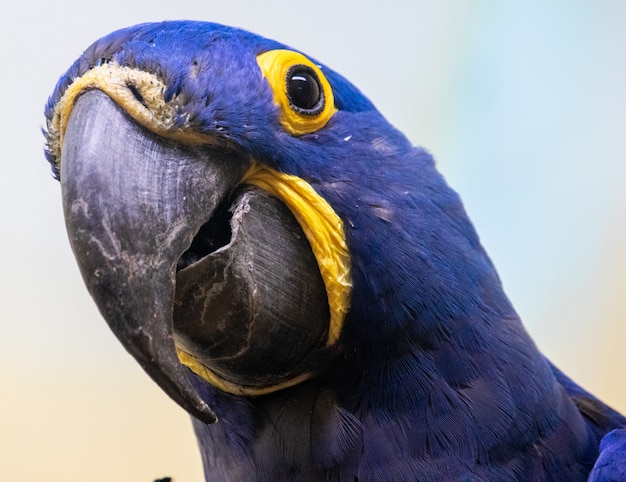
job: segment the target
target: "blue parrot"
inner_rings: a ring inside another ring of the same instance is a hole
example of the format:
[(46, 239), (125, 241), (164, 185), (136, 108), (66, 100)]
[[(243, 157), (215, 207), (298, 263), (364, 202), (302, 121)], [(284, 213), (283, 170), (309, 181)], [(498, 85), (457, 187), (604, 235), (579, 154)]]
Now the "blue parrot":
[(390, 125), (365, 96), (339, 74), (297, 50), (239, 29), (194, 20), (142, 24), (114, 32), (93, 43), (60, 79), (46, 106), (46, 156), (60, 182), (69, 238), (87, 288), (114, 334), (161, 388), (191, 415), (208, 481), (273, 480), (514, 481), (626, 480), (626, 419), (574, 383), (542, 355), (522, 325), (458, 197), (437, 171), (432, 156)]

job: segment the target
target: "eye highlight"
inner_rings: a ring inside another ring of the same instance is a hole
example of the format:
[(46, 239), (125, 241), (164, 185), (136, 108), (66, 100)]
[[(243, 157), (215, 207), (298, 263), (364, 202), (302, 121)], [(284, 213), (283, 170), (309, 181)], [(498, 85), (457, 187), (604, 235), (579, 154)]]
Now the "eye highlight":
[(274, 102), (280, 109), (280, 121), (286, 131), (293, 135), (297, 136), (314, 132), (324, 127), (336, 111), (332, 89), (319, 67), (314, 64), (302, 54), (293, 51), (280, 49), (266, 52), (257, 56), (257, 62), (274, 93)]

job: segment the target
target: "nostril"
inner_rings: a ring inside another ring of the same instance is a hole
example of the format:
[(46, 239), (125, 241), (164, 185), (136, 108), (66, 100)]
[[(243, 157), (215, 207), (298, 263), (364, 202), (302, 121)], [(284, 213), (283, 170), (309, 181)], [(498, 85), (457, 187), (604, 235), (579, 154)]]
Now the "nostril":
[(147, 108), (147, 106), (144, 98), (140, 92), (135, 85), (131, 83), (127, 83), (126, 85), (127, 87), (131, 92), (137, 101), (141, 103), (143, 106)]

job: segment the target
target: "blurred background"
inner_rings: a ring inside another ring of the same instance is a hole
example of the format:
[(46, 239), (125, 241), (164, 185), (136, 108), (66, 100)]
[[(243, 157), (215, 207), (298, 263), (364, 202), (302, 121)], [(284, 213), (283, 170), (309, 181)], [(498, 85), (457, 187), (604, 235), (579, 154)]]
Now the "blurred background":
[(429, 148), (451, 185), (459, 191), (516, 308), (541, 349), (569, 375), (614, 407), (626, 412), (626, 188), (626, 1), (417, 1), (391, 2), (319, 0), (315, 2), (214, 0), (80, 2), (76, 0), (22, 1), (3, 6), (1, 35), (2, 57), (1, 91), (6, 94), (0, 122), (4, 159), (0, 181), (0, 431), (0, 479), (15, 481), (148, 481), (170, 474), (178, 482), (201, 481), (201, 464), (188, 417), (155, 386), (111, 335), (84, 288), (66, 239), (58, 184), (52, 178), (42, 153), (43, 107), (58, 77), (91, 42), (112, 30), (140, 22), (183, 18), (209, 20), (242, 27), (301, 49), (345, 75), (371, 98), (381, 112), (416, 144)]

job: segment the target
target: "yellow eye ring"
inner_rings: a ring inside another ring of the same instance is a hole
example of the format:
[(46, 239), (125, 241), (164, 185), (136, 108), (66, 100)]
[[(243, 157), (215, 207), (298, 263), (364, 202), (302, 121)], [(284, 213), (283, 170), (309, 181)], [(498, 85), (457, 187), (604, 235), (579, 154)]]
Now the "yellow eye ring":
[(285, 130), (292, 135), (297, 136), (314, 132), (324, 127), (336, 111), (332, 89), (320, 68), (303, 55), (294, 51), (279, 49), (266, 52), (257, 56), (257, 62), (263, 74), (273, 91), (275, 104), (280, 108), (280, 121)]

